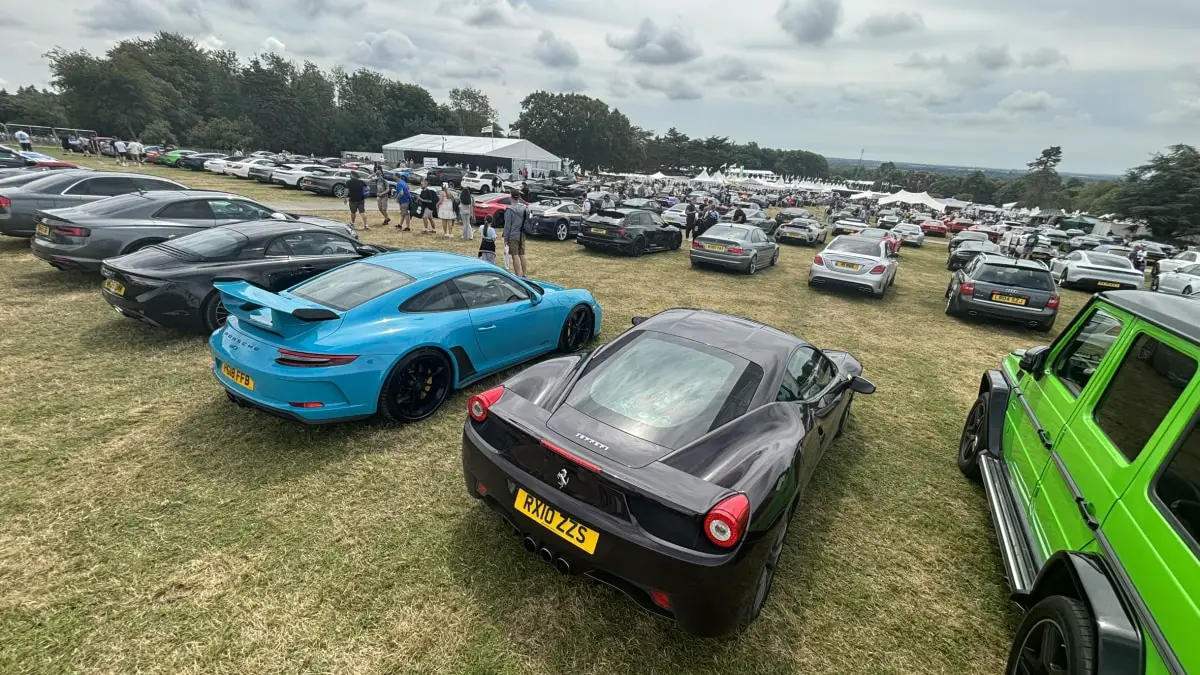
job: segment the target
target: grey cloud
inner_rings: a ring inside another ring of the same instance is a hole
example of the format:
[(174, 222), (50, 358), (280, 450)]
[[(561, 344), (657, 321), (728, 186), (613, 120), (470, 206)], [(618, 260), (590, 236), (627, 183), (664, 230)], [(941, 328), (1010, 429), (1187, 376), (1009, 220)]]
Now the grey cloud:
[(735, 57), (722, 60), (714, 70), (713, 79), (717, 81), (730, 82), (756, 82), (765, 79), (761, 67), (749, 64), (741, 59)]
[(900, 64), (902, 67), (918, 69), (938, 69), (943, 68), (949, 65), (949, 59), (945, 56), (932, 57), (917, 53), (913, 53), (910, 57)]
[(587, 90), (587, 83), (586, 79), (579, 75), (574, 73), (570, 73), (565, 75), (552, 86), (553, 90), (560, 92), (581, 92)]
[(1051, 95), (1045, 91), (1030, 92), (1023, 90), (1013, 91), (996, 105), (997, 110), (1018, 113), (1028, 113), (1043, 112), (1060, 107), (1064, 101)]
[(1067, 63), (1067, 57), (1058, 50), (1051, 47), (1044, 47), (1021, 55), (1020, 63), (1023, 67), (1034, 68), (1044, 68)]
[(1174, 106), (1156, 112), (1148, 117), (1149, 121), (1156, 124), (1174, 125), (1193, 124), (1200, 123), (1200, 97), (1180, 101)]
[(572, 68), (579, 65), (580, 59), (578, 52), (571, 43), (558, 37), (551, 30), (543, 30), (538, 36), (533, 49), (533, 55), (543, 64), (552, 68)]
[(469, 0), (464, 4), (455, 1), (454, 5), (459, 7), (459, 11), (468, 25), (481, 27), (508, 26), (516, 25), (516, 18), (513, 5), (505, 0)]
[(858, 28), (859, 33), (872, 38), (880, 38), (910, 32), (923, 30), (925, 26), (922, 16), (914, 12), (896, 12), (894, 13), (880, 13), (874, 14), (867, 18)]
[(439, 74), (452, 79), (463, 80), (474, 82), (493, 80), (501, 81), (505, 74), (504, 70), (500, 65), (492, 63), (478, 64), (462, 64), (450, 66), (440, 71)]
[(974, 89), (986, 86), (991, 83), (1005, 70), (1013, 66), (1014, 62), (1007, 45), (978, 47), (959, 59), (952, 59), (944, 55), (932, 56), (915, 53), (899, 65), (903, 67), (921, 70), (943, 70), (951, 83), (970, 89)]
[(998, 70), (1011, 66), (1013, 61), (1006, 44), (992, 47), (977, 47), (967, 58), (968, 62), (977, 64), (985, 70)]
[(185, 32), (212, 31), (212, 26), (199, 0), (175, 0), (171, 2), (162, 2), (158, 0), (102, 0), (95, 5), (79, 11), (83, 27), (94, 33), (127, 34), (131, 32), (152, 32), (162, 30), (177, 30)]
[(694, 60), (702, 54), (702, 50), (690, 33), (680, 26), (672, 26), (662, 31), (650, 18), (645, 18), (634, 33), (624, 36), (606, 35), (606, 43), (612, 48), (625, 53), (626, 57), (631, 61), (651, 65), (672, 65), (684, 63)]
[(628, 80), (618, 76), (611, 79), (608, 84), (608, 92), (612, 97), (620, 99), (627, 99), (633, 92), (632, 88)]
[(644, 90), (661, 92), (670, 100), (693, 100), (701, 98), (702, 94), (699, 88), (679, 76), (660, 76), (644, 72), (635, 76), (635, 83)]
[(841, 0), (785, 0), (776, 12), (776, 18), (784, 30), (797, 42), (802, 45), (820, 45), (826, 43), (834, 34), (842, 18), (842, 9)]
[(406, 61), (413, 59), (417, 53), (417, 49), (408, 36), (401, 32), (393, 29), (389, 29), (379, 33), (367, 33), (364, 40), (358, 41), (348, 57), (363, 65), (385, 70), (396, 71)]

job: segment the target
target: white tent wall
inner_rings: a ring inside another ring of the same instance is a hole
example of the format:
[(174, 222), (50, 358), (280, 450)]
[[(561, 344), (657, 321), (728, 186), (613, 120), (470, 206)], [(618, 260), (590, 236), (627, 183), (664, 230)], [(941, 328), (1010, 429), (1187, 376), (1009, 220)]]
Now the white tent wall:
[(515, 171), (527, 167), (543, 170), (562, 170), (562, 159), (529, 141), (517, 138), (504, 138), (449, 136), (434, 134), (422, 134), (384, 145), (382, 149), (387, 164), (392, 165), (406, 159), (419, 161), (425, 157), (436, 157), (441, 164), (463, 163), (490, 169), (501, 166)]
[(901, 203), (916, 206), (926, 206), (939, 212), (944, 212), (947, 206), (925, 192), (919, 193), (913, 193), (903, 190), (897, 193), (889, 195), (880, 199), (878, 203), (882, 206), (897, 203)]

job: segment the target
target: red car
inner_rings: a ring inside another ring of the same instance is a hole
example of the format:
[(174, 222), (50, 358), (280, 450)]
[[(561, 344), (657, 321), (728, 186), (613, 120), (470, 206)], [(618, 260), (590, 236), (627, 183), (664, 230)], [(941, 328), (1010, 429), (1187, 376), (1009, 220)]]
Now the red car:
[(474, 222), (482, 222), (489, 215), (496, 216), (498, 215), (501, 219), (497, 227), (502, 227), (503, 223), (502, 219), (507, 207), (513, 203), (510, 195), (502, 193), (493, 193), (479, 196), (475, 198), (473, 210), (473, 218)]
[(26, 168), (30, 168), (50, 170), (61, 169), (71, 169), (80, 168), (75, 163), (56, 160), (46, 160), (42, 161), (36, 160), (33, 164), (27, 166)]
[(978, 225), (975, 221), (963, 218), (955, 218), (948, 221), (947, 225), (950, 233), (957, 233)]
[(880, 228), (866, 228), (852, 235), (866, 238), (879, 239), (885, 242), (888, 247), (890, 253), (898, 253), (902, 244), (902, 238), (888, 230)]
[(986, 233), (992, 243), (997, 243), (1001, 237), (1002, 232), (993, 226), (980, 224), (974, 224), (967, 229), (970, 231), (978, 231)]
[(921, 228), (924, 233), (929, 235), (945, 237), (948, 231), (948, 227), (944, 222), (936, 220), (930, 220), (921, 224)]

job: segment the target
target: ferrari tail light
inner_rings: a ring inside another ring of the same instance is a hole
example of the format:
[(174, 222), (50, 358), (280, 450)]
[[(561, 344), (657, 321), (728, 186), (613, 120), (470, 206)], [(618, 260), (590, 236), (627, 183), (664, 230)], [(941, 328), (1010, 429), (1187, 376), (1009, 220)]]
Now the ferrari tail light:
[(1056, 295), (1052, 295), (1046, 304), (1046, 307), (1052, 309), (1058, 309), (1060, 302), (1060, 296)]
[(962, 295), (966, 295), (973, 296), (975, 289), (975, 282), (965, 281), (960, 284), (960, 290)]
[(477, 422), (482, 422), (486, 420), (488, 409), (501, 399), (505, 391), (504, 386), (499, 386), (471, 397), (468, 403), (468, 411), (471, 418)]
[(879, 264), (881, 265), (877, 265), (870, 270), (870, 274), (880, 274), (884, 273), (886, 269), (885, 265)]
[(727, 252), (732, 254), (739, 255), (743, 254), (745, 252), (743, 248), (737, 247), (727, 248)]
[(54, 226), (50, 229), (53, 233), (71, 237), (86, 237), (90, 236), (90, 230), (86, 228), (70, 226)]
[(357, 359), (358, 355), (330, 355), (302, 352), (279, 348), (280, 356), (274, 361), (280, 365), (295, 367), (322, 367), (346, 365)]
[(11, 207), (11, 201), (8, 197), (0, 196), (0, 208), (6, 208)]
[(814, 264), (823, 265), (824, 263), (822, 256), (818, 254), (818, 255), (815, 256), (814, 260)]
[(697, 241), (693, 241), (692, 246), (693, 249), (702, 249), (705, 247), (704, 246), (701, 242)]
[(709, 511), (704, 520), (704, 533), (713, 544), (723, 548), (732, 548), (738, 544), (746, 531), (750, 513), (750, 506), (748, 498), (744, 494), (738, 493), (727, 498), (718, 503)]

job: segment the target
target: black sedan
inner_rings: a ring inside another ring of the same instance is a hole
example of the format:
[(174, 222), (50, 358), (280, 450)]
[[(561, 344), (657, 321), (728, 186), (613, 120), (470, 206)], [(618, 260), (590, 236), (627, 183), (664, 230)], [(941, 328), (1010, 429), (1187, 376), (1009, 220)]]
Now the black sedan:
[(266, 289), (277, 292), (330, 269), (390, 249), (375, 245), (366, 245), (321, 226), (307, 223), (272, 219), (217, 227), (149, 247), (127, 255), (106, 260), (102, 267), (104, 298), (122, 315), (152, 325), (208, 334), (223, 325), (227, 313), (211, 283), (218, 278), (244, 280)]
[(822, 457), (845, 426), (855, 393), (871, 394), (876, 387), (861, 377), (862, 365), (845, 351), (821, 350), (796, 337), (750, 320), (700, 310), (671, 309), (649, 319), (635, 318), (633, 328), (596, 352), (547, 360), (470, 399), (463, 437), (463, 465), (466, 490), (505, 519), (524, 547), (565, 574), (581, 574), (613, 586), (653, 613), (672, 618), (686, 631), (703, 636), (723, 635), (756, 619), (767, 600), (791, 518)]
[(951, 271), (961, 269), (979, 255), (986, 254), (1001, 255), (1002, 251), (998, 245), (986, 240), (981, 241), (973, 240), (968, 240), (963, 242), (949, 254), (946, 269)]
[(622, 208), (646, 210), (661, 215), (663, 208), (661, 204), (656, 199), (638, 198), (630, 198), (622, 201), (619, 205)]
[(227, 156), (223, 153), (200, 153), (189, 155), (178, 160), (175, 164), (176, 168), (186, 169), (199, 172), (205, 171), (205, 163), (210, 160), (215, 159), (220, 159)]
[(368, 196), (375, 196), (375, 181), (371, 179), (371, 174), (365, 171), (350, 169), (337, 169), (326, 173), (310, 175), (299, 179), (298, 186), (301, 190), (307, 191), (326, 196), (331, 196), (341, 199), (347, 197), (348, 193), (346, 183), (353, 177), (357, 177), (366, 184), (369, 192)]
[(584, 220), (576, 240), (580, 244), (590, 249), (605, 249), (629, 254), (636, 257), (648, 252), (674, 250), (680, 248), (682, 241), (682, 232), (676, 227), (666, 224), (658, 214), (647, 211), (627, 209), (608, 209), (594, 212)]

